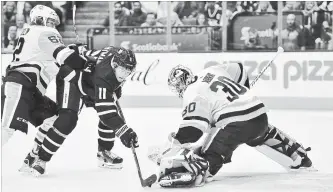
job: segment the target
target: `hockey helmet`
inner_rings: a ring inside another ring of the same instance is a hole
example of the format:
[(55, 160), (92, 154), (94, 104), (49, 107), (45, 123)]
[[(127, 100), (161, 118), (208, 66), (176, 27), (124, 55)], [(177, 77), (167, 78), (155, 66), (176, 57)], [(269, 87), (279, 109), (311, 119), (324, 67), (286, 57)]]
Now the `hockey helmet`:
[[(114, 70), (118, 79), (119, 76), (121, 80), (123, 80), (128, 76), (135, 71), (137, 63), (135, 55), (133, 51), (128, 49), (123, 48), (121, 47), (116, 50), (111, 61), (111, 65)], [(120, 67), (121, 69), (118, 68)]]
[(60, 20), (58, 16), (54, 10), (49, 7), (42, 5), (36, 5), (30, 12), (30, 17), (31, 23), (38, 25), (49, 26), (46, 24), (51, 23), (54, 25), (52, 27), (58, 26), (60, 24)]
[(168, 78), (168, 85), (171, 90), (171, 91), (175, 92), (181, 99), (183, 96), (183, 94), (187, 87), (192, 81), (193, 77), (192, 71), (188, 68), (184, 66), (180, 65), (174, 67), (171, 71)]

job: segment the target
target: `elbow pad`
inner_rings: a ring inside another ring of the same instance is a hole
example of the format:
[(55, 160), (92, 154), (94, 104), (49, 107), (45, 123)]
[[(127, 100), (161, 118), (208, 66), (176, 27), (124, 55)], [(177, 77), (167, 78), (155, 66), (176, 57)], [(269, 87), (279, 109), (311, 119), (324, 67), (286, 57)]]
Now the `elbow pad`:
[(73, 69), (77, 69), (79, 70), (83, 69), (85, 64), (86, 60), (79, 55), (79, 54), (74, 51), (76, 50), (71, 49), (68, 47), (60, 46), (53, 52), (53, 56), (60, 65), (67, 65)]

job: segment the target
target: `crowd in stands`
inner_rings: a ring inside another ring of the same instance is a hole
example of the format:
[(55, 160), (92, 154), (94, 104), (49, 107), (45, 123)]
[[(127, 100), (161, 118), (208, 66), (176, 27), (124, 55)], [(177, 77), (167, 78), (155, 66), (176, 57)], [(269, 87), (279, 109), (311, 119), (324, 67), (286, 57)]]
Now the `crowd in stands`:
[[(72, 8), (72, 1), (13, 1), (4, 1), (3, 4), (2, 14), (3, 18), (3, 22), (2, 37), (3, 47), (6, 52), (11, 52), (16, 47), (17, 39), (21, 33), (24, 27), (30, 24), (30, 11), (35, 5), (39, 4), (47, 6), (55, 10), (60, 20), (60, 25), (56, 27), (60, 31), (64, 31), (64, 24), (67, 19), (72, 18), (71, 14)], [(78, 8), (83, 2), (76, 2)]]
[[(210, 32), (213, 39), (211, 40), (217, 44), (216, 49), (221, 49), (221, 38), (222, 27), (229, 27), (230, 23), (236, 15), (247, 14), (253, 14), (272, 13), (277, 12), (278, 6), (278, 1), (227, 1), (226, 15), (227, 17), (227, 23), (223, 24), (222, 13), (222, 1), (175, 1), (171, 3), (171, 26), (173, 26), (172, 33), (195, 33)], [(287, 27), (283, 29), (282, 34), (284, 48), (291, 51), (295, 50), (316, 49), (326, 49), (333, 50), (332, 23), (333, 1), (288, 1), (283, 3), (283, 12), (294, 12), (304, 14), (304, 24), (295, 23), (295, 15), (292, 13), (288, 14), (287, 19), (283, 22), (287, 22)], [(167, 2), (163, 1), (143, 1), (123, 2), (119, 1), (114, 4), (115, 26), (117, 27), (116, 34), (126, 33), (143, 34), (165, 33), (165, 28), (167, 20)], [(105, 28), (109, 26), (109, 17), (106, 17), (104, 23)], [(193, 26), (191, 27), (183, 27), (185, 26)], [(135, 28), (137, 27), (145, 27), (143, 28)], [(124, 27), (131, 27), (130, 29)]]
[[(269, 14), (276, 13), (278, 8), (278, 1), (227, 1), (226, 13), (227, 19), (226, 23), (223, 22), (222, 15), (222, 1), (171, 1), (171, 19), (172, 33), (190, 33), (194, 34), (209, 33), (212, 39), (213, 49), (220, 50), (222, 45), (221, 40), (222, 27), (229, 27), (235, 17), (244, 14)], [(324, 49), (333, 50), (332, 22), (333, 18), (333, 1), (287, 1), (283, 3), (283, 10), (287, 15), (285, 22), (286, 26), (281, 33), (283, 45), (286, 50), (291, 50)], [(114, 3), (114, 21), (116, 28), (116, 34), (149, 34), (166, 33), (166, 29), (168, 12), (168, 5), (166, 1), (119, 1)], [(24, 27), (30, 23), (29, 12), (36, 3), (46, 5), (54, 9), (59, 16), (61, 23), (57, 28), (60, 31), (64, 30), (64, 22), (71, 18), (72, 10), (72, 1), (40, 1), (36, 2), (30, 1), (22, 2), (6, 1), (3, 7), (4, 25), (3, 46), (8, 49), (13, 49), (18, 36)], [(295, 13), (304, 14), (303, 23), (295, 22)], [(109, 16), (104, 19), (103, 25), (107, 27), (110, 25)], [(254, 38), (258, 37), (258, 32), (254, 31)], [(84, 2), (75, 2), (79, 7)], [(249, 43), (248, 47), (255, 47), (257, 46)], [(276, 24), (272, 29), (277, 30)]]

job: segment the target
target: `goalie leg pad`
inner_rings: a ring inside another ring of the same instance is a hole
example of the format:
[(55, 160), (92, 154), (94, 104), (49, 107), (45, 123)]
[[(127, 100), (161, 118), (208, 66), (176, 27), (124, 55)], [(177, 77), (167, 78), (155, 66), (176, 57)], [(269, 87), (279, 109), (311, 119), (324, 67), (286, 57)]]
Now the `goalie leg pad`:
[(307, 152), (311, 149), (304, 149), (304, 147), (298, 143), (292, 138), (275, 127), (269, 124), (269, 130), (266, 135), (263, 144), (255, 147), (256, 151), (257, 150), (278, 163), (284, 167), (288, 169), (295, 167), (300, 167), (304, 163), (302, 160), (307, 157)]

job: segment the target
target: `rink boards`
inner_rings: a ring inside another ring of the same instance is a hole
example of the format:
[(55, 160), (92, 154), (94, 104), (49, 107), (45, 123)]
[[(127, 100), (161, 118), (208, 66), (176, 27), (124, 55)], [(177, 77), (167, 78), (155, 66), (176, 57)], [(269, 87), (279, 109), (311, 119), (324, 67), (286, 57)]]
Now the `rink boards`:
[[(254, 88), (257, 94), (270, 108), (289, 109), (333, 109), (333, 52), (295, 52), (280, 54), (257, 83)], [(167, 78), (170, 71), (176, 65), (181, 64), (191, 68), (194, 72), (198, 72), (208, 66), (219, 64), (226, 64), (232, 62), (242, 62), (245, 66), (249, 74), (250, 79), (254, 79), (255, 77), (276, 54), (272, 52), (264, 52), (260, 53), (137, 53), (138, 64), (136, 73), (129, 77), (129, 82), (125, 84), (123, 91), (123, 97), (120, 101), (124, 107), (180, 107), (180, 100), (171, 93), (167, 86)], [(2, 54), (2, 74), (4, 74), (5, 69), (12, 58), (12, 54)], [(49, 96), (54, 97), (55, 94), (54, 83), (51, 84), (48, 91)], [(156, 67), (147, 71), (146, 69), (158, 59), (159, 63)]]

